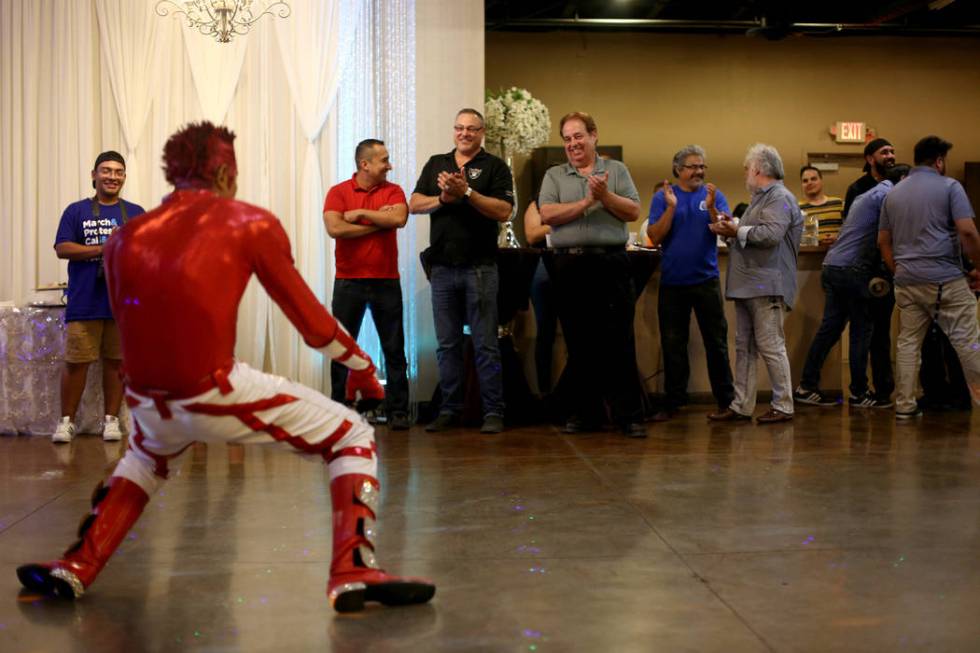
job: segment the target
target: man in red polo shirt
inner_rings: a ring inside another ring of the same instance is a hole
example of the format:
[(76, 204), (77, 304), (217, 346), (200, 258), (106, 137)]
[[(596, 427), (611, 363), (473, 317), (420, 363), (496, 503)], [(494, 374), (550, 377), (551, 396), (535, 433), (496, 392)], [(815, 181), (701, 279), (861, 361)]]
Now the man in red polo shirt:
[[(333, 315), (349, 329), (356, 340), (366, 308), (370, 308), (384, 355), (387, 380), (385, 406), (389, 427), (395, 430), (409, 429), (407, 365), (404, 348), (403, 307), (398, 268), (397, 230), (406, 224), (408, 213), (406, 198), (400, 187), (387, 181), (387, 174), (392, 168), (384, 142), (376, 139), (365, 139), (358, 144), (355, 151), (356, 172), (351, 179), (333, 186), (328, 192), (324, 207), (324, 220), (328, 234), (336, 240), (336, 276), (332, 304)], [(347, 368), (333, 362), (331, 373), (334, 400), (343, 402)]]

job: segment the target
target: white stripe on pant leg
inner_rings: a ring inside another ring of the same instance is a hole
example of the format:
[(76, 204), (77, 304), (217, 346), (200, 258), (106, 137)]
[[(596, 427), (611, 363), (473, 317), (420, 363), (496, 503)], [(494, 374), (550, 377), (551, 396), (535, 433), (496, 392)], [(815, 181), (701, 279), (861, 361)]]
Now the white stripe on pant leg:
[(135, 483), (145, 491), (151, 497), (159, 488), (165, 479), (161, 478), (154, 473), (156, 462), (151, 458), (142, 453), (130, 448), (114, 469), (112, 476), (125, 478)]

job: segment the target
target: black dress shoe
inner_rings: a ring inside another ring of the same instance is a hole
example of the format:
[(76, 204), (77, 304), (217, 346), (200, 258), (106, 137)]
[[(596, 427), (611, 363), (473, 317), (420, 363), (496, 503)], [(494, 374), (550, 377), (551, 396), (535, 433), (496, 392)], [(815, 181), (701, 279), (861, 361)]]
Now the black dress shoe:
[(647, 438), (647, 431), (645, 425), (641, 423), (634, 423), (632, 422), (621, 426), (621, 432), (626, 436), (632, 438)]
[(566, 422), (562, 430), (563, 433), (570, 434), (593, 432), (600, 430), (597, 424), (587, 422), (577, 417), (571, 417)]
[(391, 420), (389, 420), (388, 425), (391, 430), (408, 430), (411, 425), (410, 420), (406, 412), (397, 411), (392, 414)]

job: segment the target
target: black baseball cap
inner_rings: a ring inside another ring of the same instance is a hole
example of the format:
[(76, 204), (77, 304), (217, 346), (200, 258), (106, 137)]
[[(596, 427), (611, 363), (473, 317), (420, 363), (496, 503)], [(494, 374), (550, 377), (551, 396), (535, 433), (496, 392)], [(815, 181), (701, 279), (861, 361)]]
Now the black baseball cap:
[[(106, 161), (115, 161), (121, 164), (125, 170), (126, 165), (125, 160), (121, 154), (115, 151), (109, 150), (111, 151), (104, 151), (98, 155), (93, 166), (93, 172), (98, 169), (100, 164)], [(95, 182), (93, 178), (92, 185), (95, 189)]]
[[(864, 157), (870, 156), (883, 147), (892, 146), (892, 145), (887, 139), (881, 138), (877, 138), (867, 143), (864, 149)], [(870, 172), (870, 165), (866, 162), (863, 168), (864, 172)]]

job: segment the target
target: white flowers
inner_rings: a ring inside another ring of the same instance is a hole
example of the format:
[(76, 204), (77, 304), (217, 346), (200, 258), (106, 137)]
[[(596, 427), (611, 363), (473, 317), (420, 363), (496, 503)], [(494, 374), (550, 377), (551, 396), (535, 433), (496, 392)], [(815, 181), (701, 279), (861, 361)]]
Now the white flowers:
[(485, 141), (488, 148), (501, 156), (518, 154), (527, 155), (535, 148), (547, 142), (551, 125), (548, 109), (525, 89), (513, 87), (494, 95), (488, 92), (485, 104), (486, 132)]

